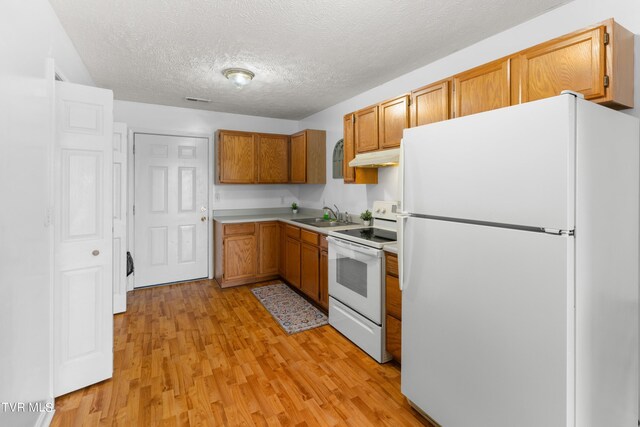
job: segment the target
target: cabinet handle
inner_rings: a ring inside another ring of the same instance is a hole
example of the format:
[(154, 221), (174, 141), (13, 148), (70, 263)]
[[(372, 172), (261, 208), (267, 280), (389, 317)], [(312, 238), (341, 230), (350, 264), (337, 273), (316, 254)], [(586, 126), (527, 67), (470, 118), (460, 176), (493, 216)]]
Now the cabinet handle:
[(92, 253), (93, 256), (98, 256), (100, 253), (100, 251), (96, 249), (97, 250), (93, 250)]

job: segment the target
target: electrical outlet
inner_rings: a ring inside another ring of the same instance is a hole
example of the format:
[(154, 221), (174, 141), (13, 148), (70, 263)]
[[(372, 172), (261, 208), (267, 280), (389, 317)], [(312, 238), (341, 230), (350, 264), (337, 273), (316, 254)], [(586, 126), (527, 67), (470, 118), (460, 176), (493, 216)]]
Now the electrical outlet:
[(283, 196), (281, 196), (280, 201), (281, 205), (284, 205), (285, 201), (285, 197)]
[(221, 194), (217, 192), (214, 195), (214, 197), (215, 201), (219, 202), (221, 199)]

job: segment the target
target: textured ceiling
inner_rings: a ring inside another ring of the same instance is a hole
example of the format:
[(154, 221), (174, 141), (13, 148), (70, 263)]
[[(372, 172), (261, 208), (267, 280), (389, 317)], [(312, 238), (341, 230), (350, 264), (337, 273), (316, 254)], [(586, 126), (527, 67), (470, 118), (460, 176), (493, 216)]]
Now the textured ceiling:
[[(117, 99), (279, 118), (300, 119), (378, 85), (567, 2), (569, 0), (351, 0), (50, 0), (61, 21), (97, 85), (112, 89)], [(235, 89), (220, 72), (230, 67), (248, 68), (257, 74), (254, 81), (242, 90)], [(209, 104), (186, 102), (185, 95), (211, 99)]]

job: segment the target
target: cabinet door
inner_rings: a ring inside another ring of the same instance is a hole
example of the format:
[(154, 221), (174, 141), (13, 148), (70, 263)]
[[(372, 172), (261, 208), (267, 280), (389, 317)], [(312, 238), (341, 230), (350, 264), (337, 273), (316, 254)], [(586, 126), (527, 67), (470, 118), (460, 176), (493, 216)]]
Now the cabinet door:
[(349, 162), (355, 158), (355, 148), (354, 131), (353, 120), (354, 114), (351, 113), (344, 116), (343, 121), (343, 151), (344, 155), (343, 162), (343, 177), (345, 183), (353, 183), (355, 180), (355, 168), (348, 166)]
[(301, 242), (290, 237), (286, 237), (286, 272), (285, 279), (291, 284), (299, 288), (300, 287), (301, 253)]
[(279, 242), (278, 246), (279, 258), (278, 266), (279, 265), (278, 271), (279, 275), (286, 278), (286, 242), (285, 225), (282, 223), (278, 223)]
[(384, 102), (379, 105), (379, 145), (381, 149), (395, 148), (400, 146), (401, 141), (404, 129), (409, 127), (410, 118), (409, 111), (409, 95), (404, 95)]
[(279, 261), (278, 234), (278, 222), (269, 222), (267, 223), (259, 223), (259, 247), (258, 249), (259, 265), (258, 275), (273, 275), (278, 274)]
[(254, 135), (250, 133), (221, 131), (219, 135), (219, 151), (218, 155), (219, 167), (219, 181), (222, 183), (252, 183), (256, 182), (256, 144)]
[(224, 237), (224, 280), (227, 281), (249, 278), (255, 276), (257, 272), (257, 244), (255, 235), (242, 235), (238, 236)]
[(509, 58), (489, 63), (465, 72), (458, 75), (453, 78), (454, 83), (455, 103), (455, 116), (459, 117), (505, 107), (510, 105)]
[(289, 137), (286, 135), (273, 135), (261, 134), (257, 136), (258, 144), (258, 183), (287, 183), (289, 179)]
[(450, 81), (444, 81), (421, 88), (412, 92), (411, 96), (412, 100), (411, 105), (411, 127), (419, 126), (437, 122), (449, 119), (451, 114), (450, 103)]
[(378, 119), (378, 107), (377, 105), (357, 111), (354, 115), (355, 141), (355, 147), (356, 153), (361, 153), (371, 151), (379, 150)]
[(402, 322), (394, 317), (386, 315), (386, 324), (385, 333), (386, 345), (386, 349), (392, 356), (396, 361), (401, 362), (401, 338)]
[(355, 140), (354, 117), (354, 113), (351, 113), (344, 116), (343, 123), (343, 138), (344, 148), (343, 169), (344, 183), (367, 184), (377, 184), (378, 180), (378, 170), (375, 168), (359, 168), (349, 167), (349, 162), (355, 158)]
[(584, 94), (586, 99), (591, 99), (605, 96), (605, 49), (604, 40), (605, 26), (600, 27), (547, 42), (530, 49), (525, 50), (519, 57), (521, 73), (520, 82), (522, 102), (526, 102), (559, 95), (562, 90), (572, 90)]
[(320, 252), (320, 278), (319, 301), (320, 305), (326, 309), (328, 309), (328, 253), (325, 249)]
[(290, 147), (291, 153), (291, 172), (290, 183), (306, 183), (307, 158), (306, 154), (307, 150), (306, 132), (301, 132), (291, 136), (291, 143)]
[(304, 243), (303, 243), (301, 247), (301, 289), (304, 293), (315, 301), (319, 301), (319, 261), (319, 247)]

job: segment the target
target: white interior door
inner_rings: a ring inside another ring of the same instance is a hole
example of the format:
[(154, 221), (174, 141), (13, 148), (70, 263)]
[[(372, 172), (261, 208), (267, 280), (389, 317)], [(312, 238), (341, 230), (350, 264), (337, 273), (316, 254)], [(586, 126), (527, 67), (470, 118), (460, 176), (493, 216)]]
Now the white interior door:
[(209, 224), (208, 212), (208, 140), (203, 138), (134, 133), (135, 164), (135, 287), (146, 286), (208, 277), (209, 254), (208, 247)]
[(512, 427), (573, 426), (574, 373), (573, 267), (573, 237), (559, 236), (517, 230), (414, 218), (406, 220), (403, 239), (402, 352), (402, 392), (442, 426)]
[(126, 312), (127, 284), (127, 172), (127, 126), (123, 123), (114, 123), (113, 132), (113, 307), (114, 313)]
[(112, 253), (112, 235), (113, 213), (112, 208), (113, 96), (111, 91), (56, 81), (56, 135), (54, 164), (55, 176), (55, 213), (54, 330), (54, 395), (58, 396), (108, 378), (112, 375), (113, 362)]

